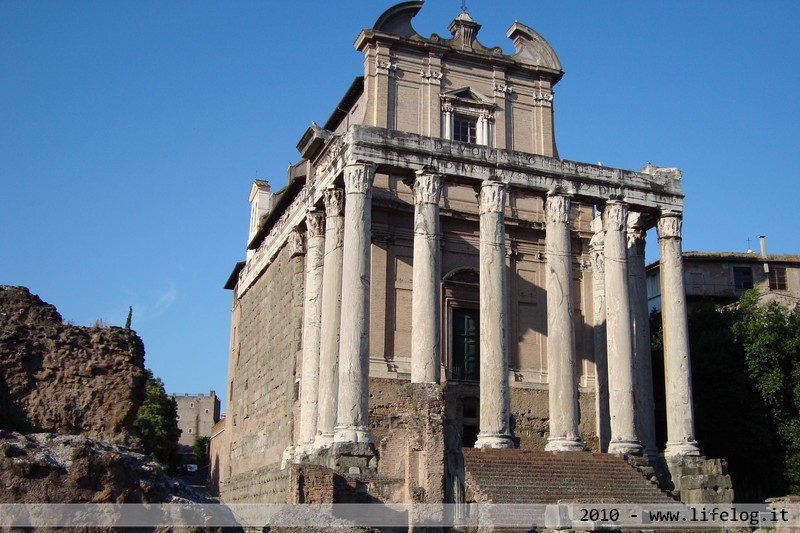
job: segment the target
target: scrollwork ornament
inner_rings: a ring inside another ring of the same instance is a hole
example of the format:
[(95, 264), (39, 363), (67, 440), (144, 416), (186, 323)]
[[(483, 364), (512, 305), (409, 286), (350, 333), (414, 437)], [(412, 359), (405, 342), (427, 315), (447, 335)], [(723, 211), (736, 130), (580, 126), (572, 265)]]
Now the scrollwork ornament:
[(534, 105), (542, 107), (552, 107), (553, 94), (548, 92), (543, 92), (534, 92), (533, 95)]

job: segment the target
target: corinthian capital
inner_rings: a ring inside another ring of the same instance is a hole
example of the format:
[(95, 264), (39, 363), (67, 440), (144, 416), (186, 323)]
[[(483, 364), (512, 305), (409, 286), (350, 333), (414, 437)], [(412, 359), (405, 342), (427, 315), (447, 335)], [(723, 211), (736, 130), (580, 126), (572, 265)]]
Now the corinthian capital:
[(506, 194), (506, 186), (503, 182), (486, 180), (482, 184), (480, 194), (479, 214), (490, 213), (504, 213)]
[(680, 239), (682, 232), (682, 214), (678, 212), (664, 212), (657, 222), (657, 233), (659, 239), (675, 238)]
[(415, 204), (421, 204), (425, 203), (438, 205), (441, 191), (441, 179), (439, 175), (424, 170), (416, 171), (416, 177), (413, 188)]
[(571, 201), (569, 197), (567, 196), (557, 194), (555, 195), (549, 195), (546, 200), (545, 208), (546, 216), (546, 221), (548, 224), (557, 223), (569, 223), (569, 218)]
[(628, 209), (627, 204), (616, 200), (608, 201), (603, 212), (603, 221), (605, 231), (626, 231), (627, 227)]
[(318, 211), (311, 211), (306, 214), (307, 237), (311, 238), (325, 235), (324, 234), (324, 217), (322, 212)]
[(646, 232), (643, 228), (629, 225), (627, 231), (627, 245), (629, 249), (633, 251), (634, 254), (639, 255), (643, 255), (645, 250), (646, 240)]
[(366, 194), (370, 189), (373, 182), (375, 171), (375, 167), (374, 163), (361, 161), (349, 161), (345, 167), (344, 172), (344, 176), (345, 190), (346, 194)]
[(344, 212), (344, 191), (340, 188), (332, 188), (324, 191), (323, 199), (325, 207), (326, 214), (328, 217), (341, 216)]

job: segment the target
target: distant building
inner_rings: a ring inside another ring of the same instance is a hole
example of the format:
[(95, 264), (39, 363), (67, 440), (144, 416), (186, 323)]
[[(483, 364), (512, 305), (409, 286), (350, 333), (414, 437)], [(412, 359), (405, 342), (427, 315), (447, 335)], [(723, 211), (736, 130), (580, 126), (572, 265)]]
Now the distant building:
[(208, 396), (201, 393), (194, 395), (187, 394), (181, 395), (172, 394), (177, 403), (177, 416), (178, 426), (181, 431), (179, 443), (181, 453), (190, 453), (195, 440), (199, 436), (211, 437), (212, 428), (220, 419), (220, 400), (212, 389)]
[[(761, 237), (761, 252), (704, 252), (692, 251), (683, 253), (683, 258), (686, 294), (688, 304), (705, 299), (709, 299), (719, 304), (728, 304), (737, 300), (749, 289), (757, 288), (762, 296), (762, 300), (794, 305), (800, 300), (800, 255), (767, 254), (765, 238)], [(661, 309), (660, 266), (658, 262), (649, 264), (646, 271), (648, 303), (649, 308)]]

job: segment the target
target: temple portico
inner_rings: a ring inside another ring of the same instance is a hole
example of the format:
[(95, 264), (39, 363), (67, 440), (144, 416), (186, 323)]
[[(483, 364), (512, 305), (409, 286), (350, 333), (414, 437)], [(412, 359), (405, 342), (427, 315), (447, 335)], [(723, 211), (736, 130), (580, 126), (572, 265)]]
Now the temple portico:
[[(652, 375), (646, 297), (643, 284), (644, 236), (649, 224), (658, 226), (665, 294), (682, 291), (679, 202), (674, 194), (664, 194), (664, 210), (658, 209), (660, 199), (642, 195), (648, 202), (637, 201), (638, 192), (652, 175), (559, 162), (562, 189), (541, 190), (554, 176), (500, 169), (504, 180), (495, 176), (477, 181), (475, 205), (480, 235), (479, 257), (480, 421), (476, 447), (514, 447), (508, 403), (514, 375), (509, 368), (508, 331), (509, 287), (506, 219), (508, 191), (532, 191), (542, 195), (546, 274), (548, 398), (550, 417), (547, 451), (578, 451), (584, 449), (580, 431), (579, 399), (580, 381), (577, 365), (573, 285), (571, 208), (574, 202), (596, 206), (601, 218), (600, 239), (593, 238), (591, 267), (595, 295), (595, 338), (606, 340), (602, 350), (607, 356), (607, 367), (598, 364), (597, 386), (606, 384), (610, 431), (607, 452), (656, 456)], [(368, 421), (370, 331), (369, 326), (371, 185), (376, 173), (397, 171), (396, 161), (399, 156), (412, 162), (416, 156), (401, 137), (378, 157), (369, 147), (370, 128), (357, 127), (329, 148), (342, 157), (348, 152), (359, 156), (357, 160), (323, 161), (334, 173), (320, 175), (314, 195), (305, 199), (305, 204), (326, 208), (306, 213), (306, 331), (304, 335), (299, 448), (325, 449), (335, 443), (373, 443)], [(408, 230), (413, 236), (410, 374), (411, 383), (438, 384), (448, 381), (443, 353), (442, 248), (442, 205), (448, 185), (472, 177), (447, 173), (448, 164), (435, 162), (412, 172), (406, 182), (411, 185), (413, 214)], [(664, 299), (669, 429), (668, 456), (698, 454), (693, 435), (690, 382), (685, 368), (688, 360), (685, 307), (680, 298)], [(639, 185), (612, 199), (598, 197), (608, 187), (607, 176)], [(585, 181), (585, 174), (596, 173), (603, 186), (562, 188), (571, 173)], [(552, 169), (555, 163), (539, 158), (537, 162)], [(483, 172), (478, 165), (470, 166), (474, 175)]]

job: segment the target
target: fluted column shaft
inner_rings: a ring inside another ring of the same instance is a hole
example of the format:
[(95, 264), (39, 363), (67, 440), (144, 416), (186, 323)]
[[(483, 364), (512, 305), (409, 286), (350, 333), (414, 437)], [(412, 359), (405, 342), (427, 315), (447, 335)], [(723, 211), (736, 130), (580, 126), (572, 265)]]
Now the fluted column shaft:
[(480, 429), (475, 448), (506, 448), (513, 447), (510, 431), (507, 332), (507, 289), (505, 255), (505, 233), (504, 216), (506, 188), (503, 183), (495, 181), (483, 181), (480, 194), (480, 328)]
[(338, 188), (325, 190), (324, 199), (326, 213), (324, 259), (322, 290), (322, 314), (318, 402), (319, 408), (315, 448), (327, 447), (332, 445), (337, 412), (339, 353), (339, 334), (341, 310), (344, 220), (343, 214), (344, 206), (344, 191)]
[(606, 307), (609, 384), (609, 405), (612, 433), (608, 451), (614, 453), (641, 454), (642, 448), (635, 426), (633, 337), (630, 329), (631, 323), (631, 314), (629, 298), (627, 263), (627, 241), (626, 237), (628, 210), (627, 204), (612, 200), (607, 203), (603, 215), (605, 234), (605, 257)]
[(323, 213), (313, 211), (306, 214), (306, 256), (303, 320), (302, 349), (301, 399), (299, 444), (305, 446), (312, 445), (316, 434), (318, 415), (318, 391), (319, 379), (322, 300), (321, 296), (323, 271), (324, 228)]
[(549, 436), (545, 450), (560, 451), (578, 451), (583, 450), (578, 428), (578, 398), (574, 330), (571, 252), (569, 217), (570, 211), (570, 198), (562, 195), (550, 195), (546, 203), (547, 314), (548, 325), (547, 334), (548, 385), (549, 403)]
[(441, 312), (439, 279), (441, 275), (440, 269), (439, 204), (441, 185), (440, 176), (426, 171), (418, 171), (413, 188), (415, 206), (413, 252), (411, 379), (412, 383), (440, 383), (441, 354), (440, 343), (440, 320)]
[(372, 439), (368, 426), (369, 319), (370, 261), (371, 229), (371, 192), (375, 169), (374, 164), (357, 161), (348, 163), (344, 170), (346, 200), (345, 207), (343, 258), (344, 267), (342, 275), (342, 309), (340, 327), (339, 373), (339, 389), (337, 409), (337, 423), (334, 434), (334, 443), (371, 443)]
[(655, 458), (658, 454), (655, 431), (655, 407), (653, 391), (652, 360), (648, 302), (647, 298), (645, 260), (646, 230), (639, 225), (639, 214), (629, 216), (628, 239), (629, 300), (630, 298), (634, 351), (635, 423), (639, 437), (647, 455)]
[(688, 334), (688, 324), (681, 245), (682, 217), (680, 213), (667, 212), (659, 219), (657, 227), (660, 252), (660, 264), (662, 319), (664, 346), (668, 437), (665, 452), (666, 457), (677, 457), (691, 455), (699, 455), (699, 449), (694, 434), (694, 420), (692, 400), (691, 369)]

